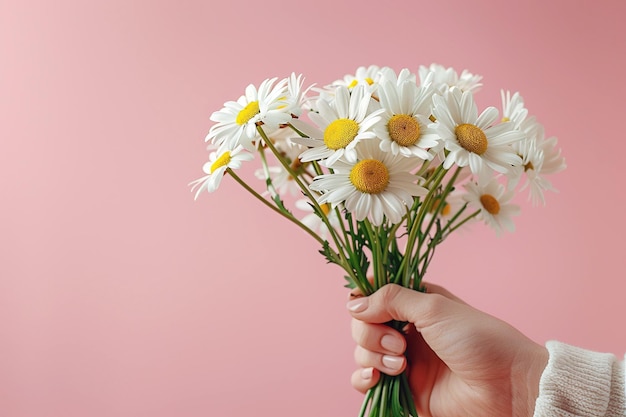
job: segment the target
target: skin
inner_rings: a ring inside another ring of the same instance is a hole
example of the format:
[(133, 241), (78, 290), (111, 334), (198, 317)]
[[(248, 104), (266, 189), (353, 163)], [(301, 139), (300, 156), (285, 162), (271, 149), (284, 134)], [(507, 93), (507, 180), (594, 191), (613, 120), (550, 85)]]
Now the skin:
[[(439, 286), (427, 285), (428, 293), (421, 293), (389, 283), (367, 298), (353, 292), (348, 308), (353, 317), (352, 334), (356, 344), (355, 359), (359, 367), (352, 375), (352, 384), (358, 391), (365, 392), (376, 384), (382, 372), (393, 376), (407, 369), (409, 382), (420, 417), (490, 417), (525, 417), (533, 415), (535, 401), (539, 392), (539, 380), (548, 360), (548, 352), (544, 347), (534, 342), (505, 322), (472, 307)], [(404, 335), (383, 324), (392, 319), (408, 322)]]

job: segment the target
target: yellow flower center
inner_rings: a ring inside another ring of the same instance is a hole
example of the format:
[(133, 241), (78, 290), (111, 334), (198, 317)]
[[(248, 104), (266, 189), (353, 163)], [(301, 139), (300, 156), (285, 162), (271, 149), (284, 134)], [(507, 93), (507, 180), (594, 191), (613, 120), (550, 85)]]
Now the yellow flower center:
[(510, 120), (510, 118), (505, 116), (506, 117), (504, 117), (500, 120), (504, 123), (509, 122)]
[(251, 119), (260, 112), (259, 101), (252, 101), (245, 106), (236, 116), (236, 123), (240, 125), (244, 125)]
[(221, 156), (217, 158), (210, 168), (210, 173), (212, 174), (213, 172), (221, 167), (228, 165), (231, 160), (231, 156), (230, 151), (225, 151)]
[(493, 215), (497, 215), (499, 213), (500, 209), (500, 205), (496, 198), (491, 195), (488, 194), (484, 194), (480, 196), (480, 201), (484, 209), (489, 213)]
[(328, 215), (330, 212), (331, 208), (329, 204), (325, 203), (320, 205), (320, 208), (324, 214), (324, 215), (328, 216)]
[(357, 190), (364, 193), (373, 194), (377, 194), (383, 192), (386, 188), (389, 182), (389, 172), (386, 166), (380, 161), (372, 159), (368, 159), (356, 163), (352, 169), (349, 176), (350, 180)]
[[(441, 216), (446, 216), (450, 214), (451, 210), (451, 206), (447, 202), (443, 201), (443, 207), (440, 212)], [(440, 204), (442, 204), (442, 202), (441, 198), (436, 198), (438, 199), (434, 200), (433, 205), (430, 212), (435, 213), (439, 208)]]
[(480, 155), (486, 152), (488, 146), (488, 142), (485, 134), (483, 130), (472, 124), (460, 124), (455, 129), (455, 134), (460, 145), (467, 151)]
[(337, 119), (329, 124), (324, 131), (324, 142), (329, 149), (335, 150), (346, 147), (358, 134), (359, 127), (358, 123), (350, 119)]
[(450, 214), (451, 212), (451, 207), (449, 203), (444, 202), (444, 206), (440, 214), (444, 216), (446, 216)]
[(529, 170), (534, 170), (534, 165), (529, 161), (528, 163), (524, 165), (524, 170), (525, 172)]
[(410, 146), (415, 144), (419, 140), (420, 134), (420, 127), (418, 121), (412, 116), (404, 114), (399, 114), (391, 117), (387, 125), (390, 137), (395, 142), (402, 146)]
[[(346, 87), (350, 89), (351, 89), (358, 85), (359, 81), (356, 78), (352, 80), (352, 82)], [(372, 85), (374, 82), (373, 78), (367, 77), (364, 79), (366, 83), (367, 82), (368, 85)]]

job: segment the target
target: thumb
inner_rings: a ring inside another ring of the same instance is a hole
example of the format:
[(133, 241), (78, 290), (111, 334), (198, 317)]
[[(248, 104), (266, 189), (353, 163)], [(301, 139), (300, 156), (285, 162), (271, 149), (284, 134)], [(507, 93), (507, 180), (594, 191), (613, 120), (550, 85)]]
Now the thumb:
[(460, 304), (440, 294), (427, 294), (395, 284), (387, 284), (368, 297), (361, 297), (348, 301), (347, 307), (354, 318), (368, 323), (383, 323), (394, 320), (414, 323), (418, 331), (438, 321), (444, 320), (452, 311)]

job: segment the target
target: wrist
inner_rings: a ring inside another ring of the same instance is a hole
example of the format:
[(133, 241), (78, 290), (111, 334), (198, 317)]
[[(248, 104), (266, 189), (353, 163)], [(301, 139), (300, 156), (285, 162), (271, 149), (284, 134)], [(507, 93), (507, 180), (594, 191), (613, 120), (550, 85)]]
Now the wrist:
[(528, 348), (521, 351), (516, 359), (514, 368), (511, 376), (513, 389), (512, 408), (514, 417), (533, 417), (535, 409), (535, 404), (540, 392), (540, 381), (549, 359), (549, 352), (544, 346), (531, 342)]

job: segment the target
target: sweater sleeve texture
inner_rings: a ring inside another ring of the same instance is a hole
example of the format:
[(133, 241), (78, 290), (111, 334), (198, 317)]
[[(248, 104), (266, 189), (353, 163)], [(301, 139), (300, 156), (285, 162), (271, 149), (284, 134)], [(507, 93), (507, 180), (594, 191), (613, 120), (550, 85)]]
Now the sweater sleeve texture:
[(620, 360), (613, 354), (594, 352), (555, 341), (549, 341), (546, 345), (549, 352), (549, 361), (540, 379), (540, 391), (535, 406), (534, 417), (625, 417), (625, 402), (624, 361)]

